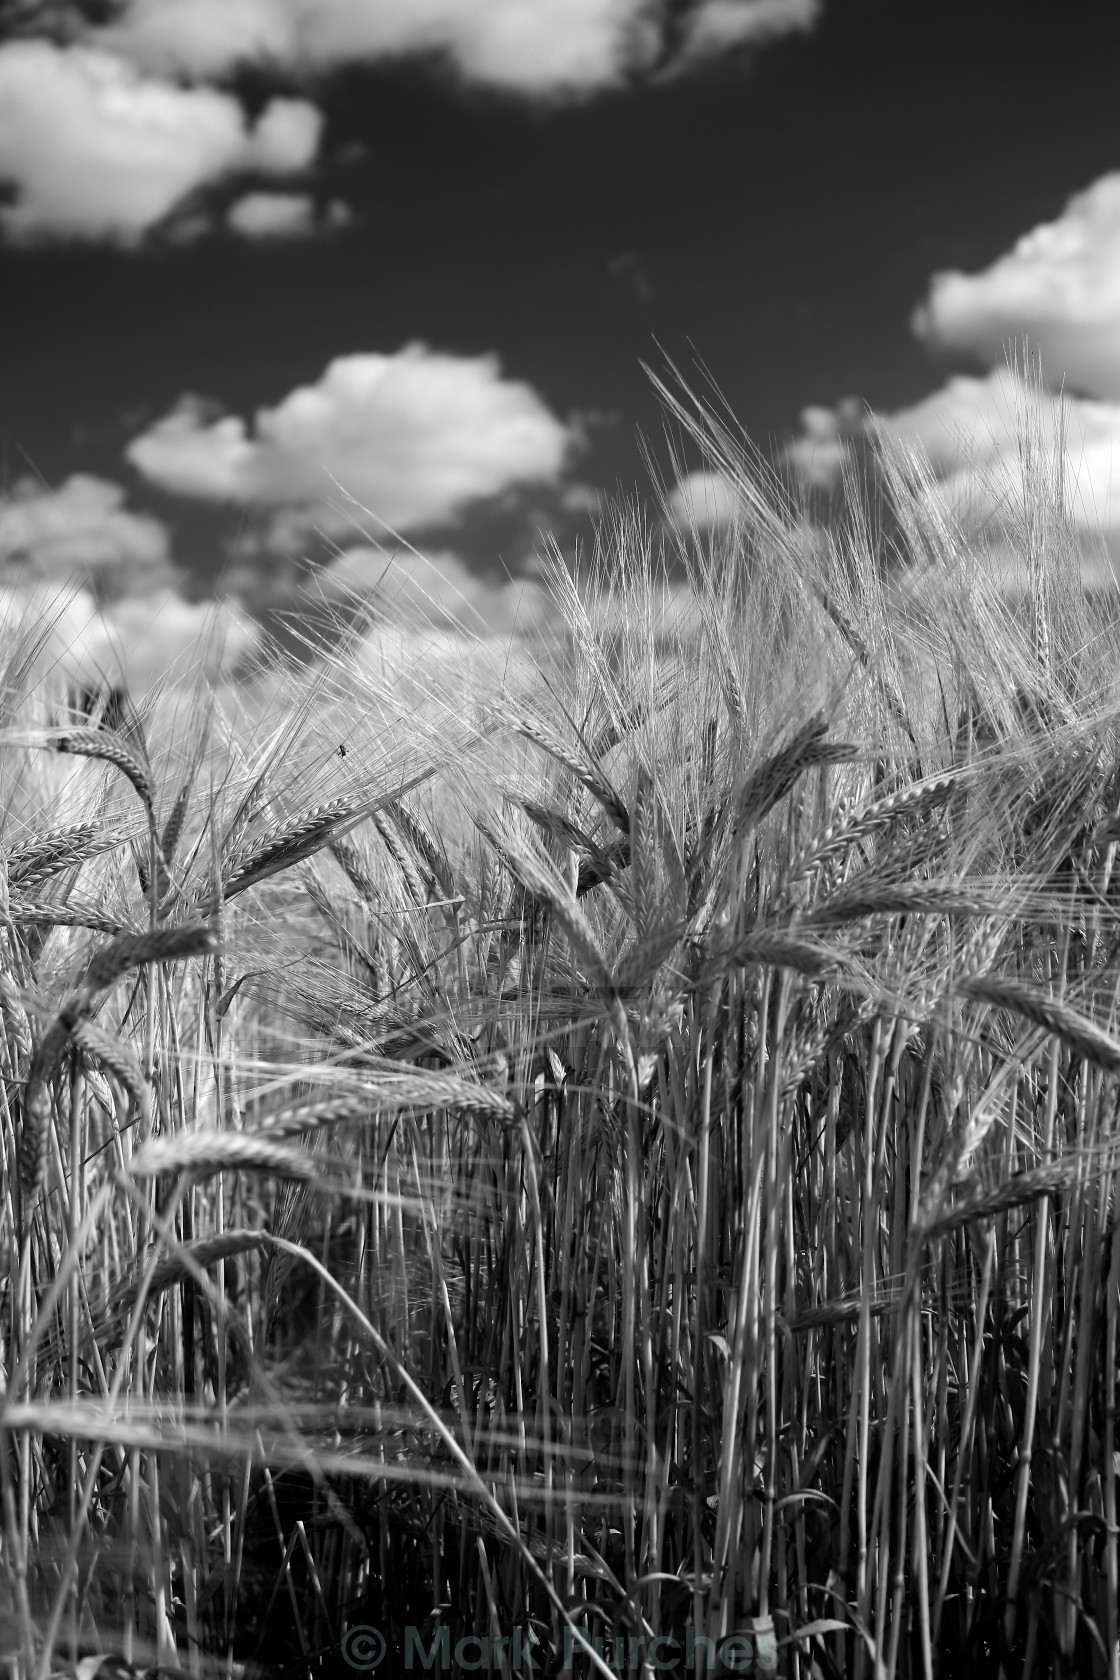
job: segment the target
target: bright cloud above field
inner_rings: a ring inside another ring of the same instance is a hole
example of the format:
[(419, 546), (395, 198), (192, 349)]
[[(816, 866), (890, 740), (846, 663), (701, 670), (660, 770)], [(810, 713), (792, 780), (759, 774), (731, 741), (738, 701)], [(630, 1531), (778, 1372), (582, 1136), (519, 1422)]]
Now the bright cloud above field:
[(12, 640), (22, 625), (34, 627), (37, 649), (29, 679), (31, 684), (48, 678), (66, 684), (79, 681), (90, 684), (126, 682), (133, 694), (191, 679), (202, 669), (216, 677), (227, 676), (258, 647), (259, 630), (230, 603), (190, 604), (172, 589), (163, 589), (102, 608), (89, 593), (45, 582), (32, 586), (0, 586), (0, 634)]
[(699, 530), (734, 523), (740, 503), (734, 485), (725, 477), (720, 474), (704, 470), (695, 470), (679, 480), (668, 498), (666, 510), (671, 521), (679, 527)]
[[(134, 246), (186, 204), (187, 213), (173, 230), (190, 239), (214, 225), (194, 198), (232, 174), (284, 175), (306, 171), (315, 163), (324, 117), (318, 105), (302, 98), (274, 98), (254, 122), (229, 85), (217, 86), (247, 66), (287, 78), (316, 78), (348, 66), (422, 57), (447, 65), (464, 81), (518, 97), (548, 100), (592, 96), (650, 73), (671, 74), (814, 23), (820, 0), (693, 0), (668, 45), (667, 24), (645, 0), (123, 0), (109, 25), (93, 26), (78, 6), (61, 1), (49, 14), (66, 39), (30, 35), (0, 45), (0, 185), (14, 190), (15, 202), (0, 209), (0, 227), (12, 241), (99, 240)], [(343, 207), (317, 217), (307, 197), (248, 195), (227, 214), (225, 228), (247, 238), (307, 236), (342, 225)]]
[(323, 117), (314, 106), (300, 99), (274, 98), (252, 124), (234, 96), (213, 88), (180, 86), (147, 77), (121, 57), (81, 45), (61, 46), (39, 39), (12, 41), (0, 47), (0, 179), (16, 189), (16, 201), (0, 209), (0, 226), (16, 241), (66, 238), (136, 243), (196, 190), (232, 173), (288, 174), (308, 167), (317, 149)]
[[(91, 37), (156, 73), (215, 79), (248, 62), (298, 72), (315, 72), (355, 63), (423, 55), (439, 57), (467, 81), (526, 96), (586, 95), (614, 87), (658, 62), (664, 50), (665, 26), (647, 0), (190, 0), (128, 0), (120, 17)], [(813, 25), (819, 12), (818, 0), (700, 0), (686, 18), (680, 55), (687, 63)]]
[(201, 669), (216, 677), (228, 675), (258, 648), (259, 628), (231, 602), (190, 603), (172, 589), (124, 600), (97, 616), (90, 627), (83, 669), (109, 673), (119, 670), (134, 693), (158, 684), (190, 678)]
[(344, 227), (351, 218), (348, 208), (340, 203), (333, 203), (321, 214), (310, 195), (297, 194), (253, 192), (242, 196), (232, 204), (226, 213), (225, 224), (229, 230), (248, 238), (259, 239), (297, 239)]
[[(1066, 397), (1029, 389), (1004, 367), (983, 378), (953, 377), (941, 390), (909, 407), (875, 417), (884, 434), (926, 457), (951, 503), (969, 519), (992, 519), (1022, 503), (1021, 436), (1032, 437), (1056, 453), (1062, 439), (1067, 490), (1072, 518), (1087, 532), (1120, 527), (1120, 404)], [(836, 410), (815, 408), (804, 411), (802, 436), (789, 447), (788, 457), (805, 482), (823, 487), (838, 478), (845, 437), (852, 435), (856, 425), (849, 407)]]
[(123, 490), (117, 485), (90, 475), (74, 474), (57, 490), (44, 489), (28, 478), (17, 482), (8, 495), (0, 497), (0, 575), (63, 580), (75, 575), (93, 574), (100, 593), (119, 594), (147, 584), (167, 571), (170, 561), (167, 533), (156, 518), (127, 510)]
[(404, 552), (391, 555), (370, 546), (357, 546), (343, 553), (308, 584), (308, 594), (337, 603), (367, 603), (377, 618), (396, 623), (460, 627), (470, 634), (510, 632), (516, 628), (527, 630), (536, 625), (544, 608), (544, 594), (539, 584), (527, 579), (490, 581), (475, 574), (453, 553), (439, 552), (423, 555)]
[(739, 47), (794, 30), (811, 28), (819, 15), (818, 0), (743, 0), (706, 0), (687, 17), (681, 55), (682, 63), (687, 65), (700, 60), (720, 56)]
[(946, 272), (934, 277), (927, 300), (914, 317), (915, 330), (933, 345), (970, 351), (992, 365), (1003, 361), (1006, 341), (1024, 337), (1039, 351), (1049, 384), (1056, 389), (1063, 381), (1079, 392), (1106, 399), (1120, 399), (1120, 171), (1105, 176), (1071, 199), (1059, 218), (1024, 235), (1011, 250), (978, 275)]
[(415, 343), (392, 355), (352, 354), (332, 361), (317, 384), (293, 390), (274, 407), (258, 409), (251, 429), (240, 416), (214, 415), (190, 397), (128, 447), (128, 460), (152, 483), (179, 495), (268, 509), (293, 510), (313, 524), (329, 501), (351, 496), (372, 517), (397, 530), (449, 521), (471, 501), (494, 496), (518, 484), (555, 480), (574, 441), (571, 432), (551, 414), (527, 384), (503, 379), (495, 357), (466, 358), (435, 352)]

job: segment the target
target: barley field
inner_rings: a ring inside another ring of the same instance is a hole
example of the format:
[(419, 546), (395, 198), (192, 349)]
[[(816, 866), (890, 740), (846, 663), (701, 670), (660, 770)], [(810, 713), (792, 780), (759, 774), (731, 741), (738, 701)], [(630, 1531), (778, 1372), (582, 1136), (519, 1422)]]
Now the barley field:
[(777, 1673), (801, 1680), (1120, 1675), (1118, 1452), (1120, 980), (1120, 615), (1110, 591), (1082, 586), (1060, 472), (1036, 450), (1009, 519), (1020, 567), (1011, 579), (949, 515), (919, 463), (884, 452), (877, 501), (860, 493), (810, 542), (798, 508), (711, 415), (700, 440), (738, 490), (736, 522), (671, 543), (620, 508), (581, 570), (552, 563), (555, 634), (528, 639), (515, 659), (403, 643), (383, 660), (354, 632), (297, 671), (266, 663), (238, 689), (76, 697), (42, 654), (49, 627), (28, 618), (3, 638), (0, 683), (0, 1004), (4, 1026), (0, 1094), (0, 1654), (12, 1679), (138, 1672), (256, 1679), (406, 1673), (419, 1649), (447, 1674)]

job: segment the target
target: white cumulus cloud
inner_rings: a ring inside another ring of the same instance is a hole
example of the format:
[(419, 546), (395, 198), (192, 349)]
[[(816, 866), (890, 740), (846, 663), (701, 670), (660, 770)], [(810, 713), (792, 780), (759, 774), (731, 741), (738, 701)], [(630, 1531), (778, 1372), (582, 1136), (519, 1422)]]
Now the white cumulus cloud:
[(678, 481), (668, 499), (667, 512), (670, 520), (680, 528), (701, 530), (734, 523), (739, 509), (739, 498), (733, 485), (724, 475), (705, 470), (697, 470), (687, 474)]
[(171, 589), (123, 600), (100, 614), (92, 627), (86, 652), (86, 665), (107, 673), (118, 669), (132, 691), (140, 692), (152, 686), (188, 680), (201, 669), (213, 677), (225, 676), (258, 648), (259, 628), (231, 602), (190, 603)]
[[(875, 424), (886, 438), (913, 450), (930, 463), (941, 495), (968, 529), (1014, 535), (1017, 511), (1024, 509), (1023, 440), (1030, 442), (1028, 452), (1044, 471), (1056, 462), (1062, 471), (1069, 514), (1090, 548), (1099, 535), (1120, 554), (1120, 404), (1057, 395), (1025, 383), (1005, 366), (982, 378), (954, 377), (940, 390), (909, 407), (875, 416)], [(852, 410), (846, 405), (835, 411), (814, 407), (803, 416), (803, 433), (787, 450), (792, 463), (806, 481), (821, 487), (839, 480), (845, 441), (856, 430)]]
[(1059, 218), (1024, 235), (1011, 250), (978, 275), (948, 272), (934, 276), (927, 299), (913, 318), (915, 330), (934, 345), (971, 351), (989, 364), (1003, 361), (1005, 341), (1025, 336), (1040, 354), (1049, 385), (1056, 388), (1065, 380), (1075, 390), (1104, 399), (1120, 399), (1120, 171), (1105, 175), (1069, 201)]
[[(244, 62), (271, 63), (288, 69), (319, 70), (349, 63), (414, 55), (439, 55), (467, 80), (507, 91), (544, 96), (592, 93), (615, 85), (656, 61), (662, 47), (662, 24), (647, 0), (375, 0), (179, 0), (130, 0), (119, 19), (96, 32), (96, 39), (154, 71), (216, 78)], [(812, 23), (819, 9), (813, 0), (701, 0), (690, 26), (684, 55), (698, 57)]]
[(529, 579), (492, 581), (474, 574), (455, 553), (439, 551), (425, 555), (404, 552), (390, 555), (372, 546), (357, 546), (344, 552), (309, 583), (308, 592), (329, 601), (367, 603), (378, 620), (407, 625), (430, 625), (463, 629), (469, 634), (493, 634), (534, 627), (544, 613), (545, 597), (540, 585)]
[(77, 682), (87, 686), (124, 683), (134, 695), (192, 680), (202, 671), (215, 678), (227, 676), (258, 647), (258, 628), (230, 603), (190, 604), (170, 588), (100, 607), (89, 593), (45, 582), (32, 586), (0, 587), (0, 635), (6, 644), (18, 643), (22, 632), (37, 650), (28, 675), (32, 686), (46, 681), (58, 694)]
[(303, 238), (344, 226), (352, 219), (348, 208), (340, 202), (332, 203), (323, 214), (319, 212), (313, 199), (307, 194), (252, 192), (242, 196), (231, 205), (224, 220), (230, 231), (251, 239), (282, 239)]
[(29, 479), (20, 480), (0, 500), (0, 575), (62, 580), (90, 573), (101, 593), (121, 593), (163, 577), (170, 567), (168, 536), (158, 519), (128, 510), (121, 486), (90, 475), (74, 474), (56, 490), (45, 489)]
[(258, 410), (251, 430), (242, 417), (215, 415), (196, 399), (188, 399), (128, 446), (128, 459), (149, 480), (172, 493), (257, 506), (306, 510), (308, 522), (337, 491), (332, 479), (369, 514), (394, 530), (448, 521), (469, 501), (498, 494), (515, 484), (556, 479), (573, 441), (567, 428), (551, 414), (528, 384), (503, 379), (495, 357), (466, 358), (435, 352), (415, 343), (392, 355), (358, 353), (332, 360), (317, 384), (293, 390), (274, 407)]
[(230, 173), (285, 174), (307, 168), (316, 153), (322, 115), (306, 100), (272, 99), (253, 126), (236, 98), (214, 87), (182, 87), (147, 76), (123, 58), (87, 45), (59, 46), (41, 38), (0, 44), (0, 180), (15, 189), (15, 202), (0, 209), (0, 225), (13, 240), (26, 242), (55, 238), (106, 240), (133, 245), (195, 191)]
[(681, 56), (684, 66), (698, 59), (718, 57), (745, 45), (752, 45), (792, 30), (807, 30), (815, 24), (820, 14), (819, 0), (703, 0), (688, 17)]

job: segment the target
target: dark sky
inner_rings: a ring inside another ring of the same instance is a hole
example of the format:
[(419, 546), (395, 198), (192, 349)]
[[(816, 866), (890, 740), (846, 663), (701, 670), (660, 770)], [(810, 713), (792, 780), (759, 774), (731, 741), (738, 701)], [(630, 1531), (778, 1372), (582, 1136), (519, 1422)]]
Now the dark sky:
[(0, 248), (0, 426), (4, 482), (32, 473), (51, 485), (80, 470), (127, 483), (134, 506), (157, 509), (173, 527), (178, 560), (208, 574), (213, 570), (217, 516), (146, 488), (121, 459), (125, 443), (193, 391), (242, 416), (319, 377), (330, 358), (360, 350), (394, 351), (411, 339), (461, 354), (497, 353), (507, 376), (528, 382), (558, 417), (586, 416), (590, 445), (577, 476), (607, 490), (643, 480), (636, 433), (660, 437), (660, 408), (639, 363), (670, 357), (688, 374), (701, 357), (746, 431), (762, 446), (794, 429), (802, 406), (856, 393), (882, 410), (915, 401), (945, 377), (907, 323), (938, 269), (981, 269), (1120, 159), (1115, 113), (1120, 9), (1087, 4), (1072, 10), (981, 0), (919, 8), (888, 0), (826, 0), (817, 28), (663, 86), (643, 85), (551, 111), (463, 88), (415, 69), (348, 70), (325, 85), (325, 164), (315, 188), (352, 205), (356, 224), (328, 240), (254, 244), (220, 236), (125, 251), (95, 247)]

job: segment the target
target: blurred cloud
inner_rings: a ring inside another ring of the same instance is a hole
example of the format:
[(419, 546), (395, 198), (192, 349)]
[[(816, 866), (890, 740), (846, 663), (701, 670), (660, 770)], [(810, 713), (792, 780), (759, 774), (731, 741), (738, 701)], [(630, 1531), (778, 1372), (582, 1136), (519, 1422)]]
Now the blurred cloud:
[(1106, 399), (1120, 399), (1120, 171), (1106, 175), (1071, 199), (1056, 221), (1034, 228), (991, 266), (974, 276), (952, 271), (935, 275), (927, 299), (913, 317), (914, 330), (934, 346), (971, 351), (989, 364), (1002, 361), (1006, 340), (1026, 336), (1032, 348), (1039, 351), (1048, 383), (1055, 389), (1064, 381), (1080, 392)]
[(440, 552), (424, 555), (406, 552), (390, 555), (374, 547), (357, 546), (344, 552), (329, 566), (316, 573), (307, 586), (307, 594), (337, 603), (369, 603), (379, 619), (400, 624), (460, 627), (469, 634), (495, 634), (534, 628), (545, 613), (546, 598), (540, 585), (528, 579), (492, 581), (476, 576), (454, 553)]
[[(431, 692), (431, 671), (462, 680), (464, 696), (473, 690), (492, 701), (500, 688), (514, 689), (539, 684), (539, 672), (557, 652), (556, 638), (564, 636), (567, 619), (545, 586), (527, 579), (493, 592), (490, 600), (498, 606), (486, 628), (406, 618), (378, 617), (356, 642), (348, 642), (356, 668), (383, 682), (392, 682), (399, 696), (402, 680), (416, 679), (418, 696)], [(655, 638), (688, 640), (700, 630), (694, 593), (687, 588), (658, 586), (652, 590), (647, 603), (612, 594), (593, 596), (579, 589), (598, 637), (631, 639), (635, 632), (634, 614), (646, 607)], [(507, 612), (517, 590), (524, 590), (516, 617)]]
[(332, 360), (317, 384), (292, 390), (276, 407), (257, 411), (252, 433), (240, 417), (216, 415), (196, 399), (185, 397), (172, 412), (129, 445), (126, 456), (140, 473), (163, 489), (180, 495), (286, 510), (288, 538), (319, 521), (336, 485), (375, 519), (396, 530), (447, 522), (472, 500), (496, 495), (516, 484), (554, 480), (561, 472), (573, 438), (527, 384), (503, 379), (495, 357), (463, 358), (412, 344), (392, 355), (359, 353)]
[(559, 502), (564, 511), (573, 515), (601, 515), (606, 509), (608, 502), (604, 492), (591, 484), (575, 482), (563, 488), (559, 495)]
[(421, 707), (432, 692), (432, 671), (437, 669), (443, 682), (452, 678), (464, 703), (474, 693), (492, 703), (502, 689), (515, 691), (532, 685), (539, 669), (532, 638), (506, 634), (470, 637), (452, 628), (389, 623), (378, 623), (347, 647), (347, 666), (357, 681), (368, 677), (379, 687), (391, 686), (399, 699), (413, 682), (417, 700)]
[(826, 489), (839, 484), (845, 456), (845, 440), (863, 435), (865, 427), (865, 411), (863, 405), (850, 398), (845, 398), (834, 408), (810, 405), (801, 411), (801, 434), (790, 441), (785, 450), (785, 458), (804, 487)]
[[(231, 175), (291, 175), (307, 170), (314, 161), (324, 123), (318, 106), (306, 99), (273, 98), (254, 121), (226, 82), (248, 66), (285, 76), (315, 76), (353, 64), (426, 55), (444, 62), (466, 81), (534, 99), (587, 96), (623, 85), (647, 71), (662, 74), (813, 23), (819, 0), (697, 0), (673, 26), (644, 0), (119, 0), (111, 22), (94, 24), (78, 5), (45, 14), (44, 31), (0, 44), (0, 185), (14, 190), (15, 202), (0, 206), (0, 227), (14, 243), (95, 239), (134, 247), (155, 229), (181, 241), (198, 238), (216, 225), (207, 207), (193, 201), (202, 190)], [(345, 207), (336, 204), (320, 217), (304, 195), (248, 192), (225, 214), (225, 229), (252, 239), (306, 237), (344, 225)], [(46, 25), (52, 19), (66, 39), (51, 39)]]
[(734, 523), (739, 509), (739, 498), (733, 484), (723, 475), (704, 470), (695, 470), (679, 480), (668, 499), (667, 512), (671, 521), (682, 529), (702, 530)]
[(316, 153), (322, 122), (321, 113), (305, 100), (274, 98), (252, 124), (235, 96), (214, 88), (181, 86), (148, 77), (122, 57), (84, 45), (60, 46), (41, 38), (0, 44), (0, 179), (16, 189), (16, 201), (0, 208), (0, 225), (13, 241), (24, 242), (68, 238), (135, 244), (195, 191), (231, 173), (287, 174), (307, 168)]
[(305, 238), (348, 225), (353, 218), (346, 204), (335, 201), (320, 212), (312, 196), (305, 194), (251, 192), (237, 199), (226, 212), (225, 225), (231, 231), (243, 237), (255, 239), (280, 239)]
[[(312, 72), (357, 62), (416, 55), (439, 56), (467, 81), (530, 96), (586, 95), (614, 87), (655, 64), (663, 56), (666, 22), (646, 0), (375, 0), (169, 0), (128, 0), (116, 21), (91, 33), (92, 38), (154, 72), (217, 79), (246, 62)], [(683, 58), (690, 61), (811, 24), (819, 13), (814, 0), (703, 0), (691, 9), (684, 33)]]
[(31, 479), (18, 480), (8, 495), (0, 496), (0, 577), (65, 581), (76, 576), (90, 582), (100, 597), (116, 596), (169, 579), (172, 570), (166, 530), (156, 518), (127, 510), (121, 486), (86, 474), (74, 474), (56, 490), (44, 489)]
[(16, 641), (23, 627), (39, 647), (31, 674), (32, 683), (52, 677), (56, 685), (126, 682), (130, 692), (139, 695), (155, 687), (173, 686), (204, 671), (216, 678), (227, 676), (258, 647), (258, 628), (228, 603), (191, 604), (169, 588), (100, 608), (89, 593), (46, 583), (33, 587), (0, 587), (0, 634), (7, 645)]
[(753, 45), (793, 30), (807, 30), (815, 24), (820, 14), (819, 0), (702, 0), (687, 18), (680, 56), (681, 67), (687, 67), (700, 60), (721, 56), (745, 45)]
[(140, 692), (154, 685), (188, 679), (201, 669), (214, 677), (227, 676), (257, 649), (260, 629), (230, 602), (191, 603), (170, 589), (124, 600), (99, 615), (90, 638), (90, 657), (100, 669), (111, 670), (115, 660), (133, 692)]

